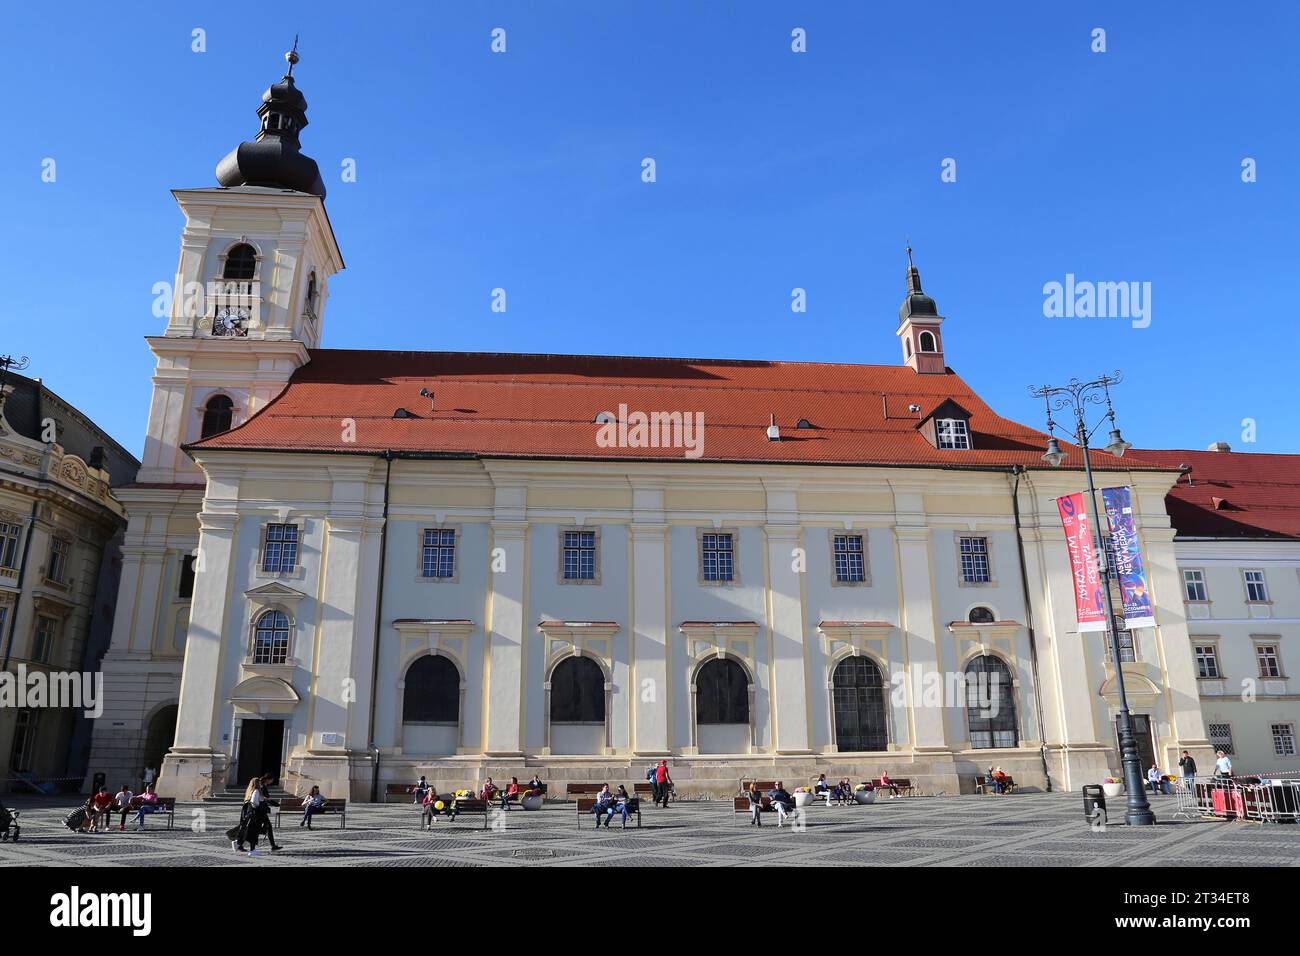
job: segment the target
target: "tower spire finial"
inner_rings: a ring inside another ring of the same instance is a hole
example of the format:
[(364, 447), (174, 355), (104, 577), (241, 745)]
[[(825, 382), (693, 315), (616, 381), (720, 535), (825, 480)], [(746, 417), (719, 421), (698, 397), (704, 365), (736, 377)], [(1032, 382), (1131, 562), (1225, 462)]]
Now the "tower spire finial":
[(294, 65), (298, 63), (300, 58), (296, 51), (298, 44), (298, 34), (295, 34), (293, 46), (291, 50), (285, 53), (285, 58), (289, 65), (288, 68), (287, 76), (292, 76), (292, 72)]
[(905, 238), (906, 252), (908, 258), (909, 268), (913, 268), (912, 255), (912, 248), (910, 244), (910, 238)]

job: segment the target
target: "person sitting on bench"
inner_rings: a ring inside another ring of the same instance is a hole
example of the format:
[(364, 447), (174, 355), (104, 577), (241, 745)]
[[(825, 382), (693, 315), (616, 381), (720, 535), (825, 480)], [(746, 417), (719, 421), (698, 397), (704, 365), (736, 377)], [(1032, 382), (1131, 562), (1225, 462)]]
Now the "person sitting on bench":
[(518, 801), (520, 797), (520, 788), (517, 778), (512, 776), (510, 782), (505, 789), (499, 791), (500, 797), (500, 805), (502, 810), (506, 810), (510, 802)]
[(631, 798), (624, 785), (620, 785), (617, 791), (613, 796), (613, 800), (607, 811), (605, 825), (607, 829), (615, 814), (621, 815), (621, 827), (626, 828), (630, 813), (629, 807)]
[(614, 797), (609, 786), (606, 782), (596, 796), (593, 811), (595, 818), (595, 828), (600, 829), (603, 816), (605, 819), (605, 825), (608, 829), (608, 824), (612, 818), (615, 806)]
[(304, 826), (308, 829), (312, 829), (312, 815), (323, 807), (326, 801), (320, 793), (319, 786), (313, 786), (309, 794), (302, 800), (303, 816), (299, 824), (300, 828)]
[(778, 815), (778, 828), (782, 827), (787, 814), (793, 807), (793, 799), (783, 786), (783, 782), (778, 780), (768, 796), (772, 805), (776, 810)]
[(893, 782), (889, 779), (887, 771), (882, 770), (881, 776), (877, 786), (880, 788), (886, 788), (891, 790), (891, 798), (899, 795), (900, 791), (898, 785)]
[(832, 800), (832, 792), (830, 787), (826, 780), (825, 774), (821, 774), (815, 784), (813, 788), (815, 795), (825, 799), (829, 808)]

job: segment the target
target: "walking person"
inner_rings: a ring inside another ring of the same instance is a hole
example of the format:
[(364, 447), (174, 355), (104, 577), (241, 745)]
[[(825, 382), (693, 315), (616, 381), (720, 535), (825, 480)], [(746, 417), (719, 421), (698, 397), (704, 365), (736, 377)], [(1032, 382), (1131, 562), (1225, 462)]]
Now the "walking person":
[(251, 814), (247, 832), (250, 847), (248, 855), (253, 856), (261, 855), (256, 849), (259, 835), (266, 834), (272, 852), (277, 852), (282, 848), (276, 843), (273, 826), (270, 817), (271, 807), (278, 807), (278, 801), (272, 800), (269, 795), (269, 787), (274, 778), (271, 774), (267, 774), (255, 781), (256, 787), (250, 799)]
[(658, 789), (656, 796), (656, 802), (661, 801), (664, 809), (668, 808), (669, 799), (672, 789), (673, 783), (668, 768), (667, 761), (661, 759), (655, 770), (655, 778)]
[(1196, 763), (1194, 759), (1187, 750), (1184, 750), (1179, 760), (1178, 765), (1181, 771), (1184, 783), (1189, 793), (1194, 792), (1194, 782), (1197, 769)]
[(308, 829), (312, 829), (312, 815), (323, 807), (326, 801), (320, 793), (319, 786), (313, 786), (309, 794), (302, 800), (303, 816), (299, 824), (300, 828), (304, 826)]
[(1232, 762), (1223, 749), (1216, 752), (1215, 773), (1216, 776), (1225, 777), (1233, 777)]
[(252, 778), (246, 788), (241, 807), (240, 817), (237, 825), (226, 832), (226, 836), (231, 842), (231, 851), (246, 852), (245, 844), (250, 836), (249, 830), (252, 822), (252, 809), (254, 796), (258, 794), (260, 789), (260, 778)]
[(652, 804), (658, 805), (660, 798), (659, 786), (657, 780), (657, 765), (652, 763), (647, 769), (645, 777), (647, 782), (650, 784), (652, 793)]

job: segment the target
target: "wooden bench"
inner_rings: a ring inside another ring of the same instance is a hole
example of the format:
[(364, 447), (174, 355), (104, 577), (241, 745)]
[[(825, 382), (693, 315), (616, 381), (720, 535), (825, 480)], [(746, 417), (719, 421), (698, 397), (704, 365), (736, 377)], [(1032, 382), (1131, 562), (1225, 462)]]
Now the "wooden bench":
[(600, 792), (605, 785), (601, 783), (579, 783), (575, 782), (566, 784), (566, 794), (570, 798), (589, 796), (594, 796)]
[[(995, 793), (991, 776), (987, 774), (980, 774), (976, 779), (976, 793)], [(1013, 792), (1016, 786), (1014, 779), (1008, 774), (1003, 784), (1005, 793)]]
[(905, 793), (909, 796), (913, 795), (915, 790), (914, 786), (910, 778), (893, 778), (887, 783), (883, 783), (878, 779), (871, 781), (876, 791), (889, 790), (893, 793), (900, 795)]
[[(776, 781), (771, 781), (754, 781), (761, 796), (760, 804), (762, 812), (775, 812), (776, 808), (767, 794), (776, 787)], [(750, 804), (747, 791), (750, 781), (742, 780), (742, 794), (733, 797), (733, 823), (735, 814), (743, 813), (750, 814)], [(791, 794), (791, 804), (793, 807), (793, 794)]]
[(462, 797), (456, 798), (453, 791), (448, 793), (439, 793), (437, 799), (444, 803), (445, 808), (450, 808), (454, 803), (454, 810), (455, 816), (450, 816), (446, 810), (436, 813), (438, 817), (444, 818), (448, 823), (453, 823), (458, 816), (465, 814), (472, 814), (482, 816), (483, 829), (488, 829), (488, 811), (490, 807), (490, 802), (476, 796)]
[(655, 785), (648, 782), (642, 782), (640, 783), (635, 783), (633, 787), (633, 794), (640, 799), (649, 799), (653, 800)]
[[(596, 798), (583, 796), (577, 799), (577, 817), (578, 827), (581, 828), (585, 816), (594, 816), (594, 812), (597, 802)], [(637, 829), (642, 826), (639, 797), (630, 797), (627, 802), (628, 813), (635, 816)], [(616, 816), (622, 817), (616, 810)]]
[(386, 784), (384, 799), (385, 803), (389, 802), (389, 798), (393, 796), (407, 796), (414, 797), (412, 784), (392, 783)]
[[(165, 814), (167, 818), (167, 829), (173, 829), (176, 799), (171, 797), (159, 797), (153, 804), (153, 814)], [(128, 816), (136, 813), (144, 803), (140, 796), (134, 796), (128, 806)], [(117, 808), (111, 808), (108, 815), (109, 820), (112, 815), (122, 812)]]
[[(337, 815), (340, 821), (339, 828), (345, 830), (347, 801), (343, 799), (336, 799), (326, 798), (322, 806), (313, 811), (313, 817), (324, 815)], [(306, 796), (286, 796), (281, 800), (275, 816), (275, 829), (280, 829), (282, 825), (280, 819), (284, 813), (296, 814), (300, 820), (304, 809), (302, 802)]]

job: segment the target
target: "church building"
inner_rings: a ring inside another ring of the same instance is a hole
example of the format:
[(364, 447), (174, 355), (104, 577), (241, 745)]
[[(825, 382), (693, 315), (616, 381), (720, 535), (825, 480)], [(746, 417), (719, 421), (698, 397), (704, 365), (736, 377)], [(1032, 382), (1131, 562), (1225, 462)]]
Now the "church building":
[(970, 791), (977, 773), (998, 764), (1024, 785), (1072, 790), (1117, 770), (1115, 668), (1123, 666), (1131, 708), (1146, 719), (1142, 751), (1169, 767), (1183, 748), (1209, 756), (1166, 497), (1179, 475), (1175, 467), (1092, 452), (1098, 485), (1130, 485), (1153, 595), (1155, 626), (1130, 632), (1137, 653), (1114, 662), (1100, 633), (1079, 633), (1065, 539), (1054, 498), (1084, 488), (1082, 453), (1066, 443), (1063, 468), (1041, 461), (1047, 435), (999, 416), (947, 364), (943, 319), (910, 260), (897, 323), (897, 366), (694, 359), (322, 349), (330, 284), (344, 267), (316, 164), (299, 150), (308, 106), (290, 71), (263, 95), (260, 132), (217, 165), (217, 186), (174, 190), (183, 217), (178, 290), (165, 328), (147, 341), (158, 360), (143, 463), (135, 483), (116, 491), (129, 515), (121, 588), (91, 766), (115, 780), (161, 760), (160, 793), (190, 800), (273, 772), (287, 789), (367, 801), (424, 773), (441, 789), (507, 777), (632, 784), (652, 761), (668, 758), (680, 794), (730, 795), (741, 777), (781, 778), (792, 788), (816, 776), (906, 776), (928, 793)]

